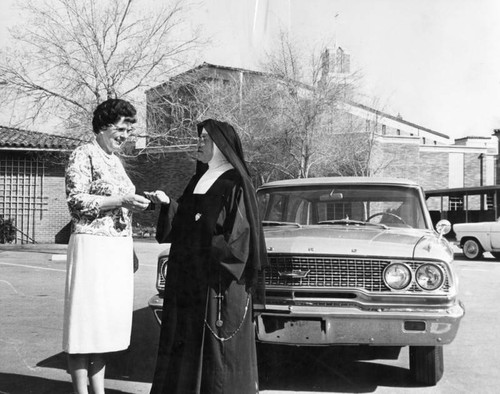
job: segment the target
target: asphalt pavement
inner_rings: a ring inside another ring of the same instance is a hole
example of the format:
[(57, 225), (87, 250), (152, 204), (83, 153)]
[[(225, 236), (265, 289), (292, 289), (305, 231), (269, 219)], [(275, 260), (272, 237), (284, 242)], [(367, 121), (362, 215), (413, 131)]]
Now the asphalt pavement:
[[(70, 376), (66, 370), (66, 357), (61, 348), (62, 336), (62, 316), (64, 301), (64, 288), (66, 268), (66, 245), (48, 244), (28, 244), (24, 245), (0, 245), (0, 394), (60, 394), (73, 392)], [(147, 304), (148, 298), (155, 293), (156, 260), (159, 251), (165, 247), (150, 239), (140, 239), (135, 245), (141, 266), (135, 275), (133, 328), (130, 349), (110, 355), (106, 373), (106, 394), (144, 394), (149, 393), (155, 361), (159, 332), (159, 328)]]
[[(456, 254), (455, 264), (460, 280), (460, 296), (467, 309), (455, 342), (445, 347), (445, 372), (442, 380), (434, 387), (417, 387), (409, 381), (407, 348), (383, 360), (369, 355), (359, 355), (348, 350), (336, 348), (289, 348), (273, 354), (273, 349), (266, 348), (259, 359), (259, 367), (261, 378), (261, 394), (308, 393), (370, 393), (385, 394), (414, 393), (423, 394), (496, 393), (500, 384), (498, 365), (500, 361), (500, 347), (495, 328), (500, 322), (500, 292), (497, 285), (500, 281), (500, 264), (487, 253), (478, 261), (466, 260), (455, 245)], [(72, 392), (71, 380), (66, 371), (66, 359), (61, 350), (66, 245), (0, 245), (0, 394), (67, 394)], [(111, 355), (106, 373), (106, 394), (148, 394), (150, 389), (160, 329), (146, 303), (155, 292), (156, 259), (163, 246), (150, 239), (138, 239), (135, 244), (140, 261), (140, 269), (135, 275), (134, 316), (130, 350)]]

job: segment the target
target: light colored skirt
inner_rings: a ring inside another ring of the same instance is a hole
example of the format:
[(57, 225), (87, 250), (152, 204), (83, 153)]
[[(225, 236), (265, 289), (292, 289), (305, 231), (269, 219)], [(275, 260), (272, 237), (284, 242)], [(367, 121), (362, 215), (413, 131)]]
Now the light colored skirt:
[(63, 350), (69, 354), (92, 353), (103, 353), (123, 350), (129, 347), (131, 331), (133, 308), (133, 241), (131, 237), (110, 237), (85, 234), (72, 234), (69, 242), (67, 254), (67, 269), (64, 314), (63, 337)]

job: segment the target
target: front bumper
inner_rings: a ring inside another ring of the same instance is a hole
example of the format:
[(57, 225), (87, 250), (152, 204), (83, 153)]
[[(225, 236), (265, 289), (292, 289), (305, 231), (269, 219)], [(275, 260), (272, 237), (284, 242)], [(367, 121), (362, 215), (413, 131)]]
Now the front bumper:
[(462, 304), (458, 303), (450, 307), (436, 310), (413, 309), (409, 308), (378, 311), (365, 311), (354, 308), (337, 308), (325, 311), (321, 308), (305, 307), (301, 306), (283, 307), (268, 306), (264, 309), (255, 308), (255, 315), (257, 338), (260, 342), (294, 345), (358, 345), (362, 344), (380, 346), (438, 346), (451, 343), (455, 337), (461, 320), (465, 312)]
[[(390, 346), (438, 346), (451, 343), (455, 337), (461, 320), (465, 313), (462, 303), (458, 303), (449, 308), (429, 311), (411, 309), (387, 311), (364, 311), (353, 308), (337, 308), (333, 311), (326, 313), (315, 308), (307, 307), (273, 308), (262, 309), (254, 308), (257, 340), (261, 342), (292, 345), (359, 345)], [(159, 293), (149, 299), (148, 303), (158, 323), (161, 324), (163, 298)]]

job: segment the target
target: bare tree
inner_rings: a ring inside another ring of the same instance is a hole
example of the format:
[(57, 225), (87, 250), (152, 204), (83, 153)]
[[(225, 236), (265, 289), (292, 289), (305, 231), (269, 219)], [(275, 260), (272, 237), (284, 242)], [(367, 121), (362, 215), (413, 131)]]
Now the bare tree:
[(148, 142), (145, 151), (154, 151), (153, 146), (174, 145), (178, 147), (195, 143), (195, 123), (207, 118), (215, 118), (229, 123), (237, 129), (245, 146), (246, 160), (254, 170), (255, 175), (263, 182), (273, 178), (293, 177), (295, 173), (280, 155), (288, 151), (285, 141), (280, 136), (270, 132), (279, 121), (279, 107), (274, 101), (280, 97), (276, 93), (277, 78), (263, 73), (204, 64), (198, 68), (177, 76), (147, 92), (148, 112)]
[[(375, 110), (370, 118), (363, 118), (355, 115), (351, 111), (355, 98), (359, 96), (361, 77), (360, 72), (347, 70), (343, 49), (322, 47), (318, 51), (302, 49), (285, 34), (281, 34), (277, 50), (271, 54), (264, 68), (279, 81), (274, 90), (275, 97), (271, 104), (261, 100), (259, 101), (274, 115), (269, 118), (275, 122), (266, 132), (274, 137), (273, 147), (283, 147), (278, 166), (285, 165), (292, 177), (329, 176), (371, 176), (381, 172), (390, 165), (392, 158), (377, 155), (381, 132), (381, 121), (384, 113)], [(279, 109), (270, 110), (272, 106), (278, 104)], [(379, 107), (374, 100), (374, 108)]]
[(341, 107), (343, 107), (335, 117), (335, 122), (329, 135), (331, 142), (331, 148), (323, 163), (323, 168), (319, 169), (324, 175), (335, 176), (372, 176), (376, 175), (385, 169), (392, 161), (392, 157), (383, 156), (378, 154), (379, 144), (381, 136), (381, 115), (375, 114), (369, 118), (362, 118), (354, 115), (350, 112), (350, 108), (351, 103), (347, 102)]
[(374, 163), (372, 157), (378, 138), (378, 125), (376, 119), (369, 122), (349, 113), (349, 103), (356, 91), (357, 75), (336, 72), (330, 69), (331, 61), (328, 57), (329, 51), (324, 48), (316, 52), (309, 51), (307, 57), (302, 56), (303, 51), (294, 45), (287, 36), (281, 35), (279, 49), (270, 55), (263, 72), (204, 65), (176, 77), (148, 92), (148, 132), (151, 146), (156, 140), (158, 144), (180, 145), (194, 142), (194, 123), (210, 116), (231, 123), (241, 135), (248, 161), (259, 183), (276, 179), (331, 175), (372, 175), (376, 166), (385, 165), (381, 162)]
[(272, 126), (274, 134), (287, 144), (288, 154), (288, 168), (293, 169), (294, 177), (302, 178), (312, 176), (324, 175), (323, 167), (331, 160), (331, 154), (334, 149), (332, 135), (337, 125), (339, 117), (342, 113), (343, 103), (352, 97), (357, 77), (356, 73), (340, 73), (333, 69), (330, 50), (324, 47), (316, 51), (302, 48), (286, 34), (281, 34), (276, 51), (270, 54), (264, 68), (268, 73), (278, 79), (279, 83), (274, 93), (278, 96), (274, 101), (278, 106), (279, 117), (275, 118), (280, 122)]
[(112, 97), (122, 97), (133, 101), (141, 99), (142, 90), (166, 80), (166, 76), (177, 73), (185, 64), (185, 58), (200, 42), (197, 32), (188, 32), (183, 25), (183, 16), (188, 6), (181, 0), (172, 0), (149, 11), (144, 10), (144, 1), (134, 0), (111, 0), (107, 1), (89, 0), (26, 0), (21, 5), (26, 21), (11, 32), (15, 43), (14, 49), (3, 51), (0, 63), (0, 78), (5, 84), (1, 91), (4, 100), (19, 101), (28, 106), (28, 114), (32, 121), (43, 113), (52, 117), (58, 116), (77, 129), (81, 123), (87, 125), (91, 111), (99, 102)]

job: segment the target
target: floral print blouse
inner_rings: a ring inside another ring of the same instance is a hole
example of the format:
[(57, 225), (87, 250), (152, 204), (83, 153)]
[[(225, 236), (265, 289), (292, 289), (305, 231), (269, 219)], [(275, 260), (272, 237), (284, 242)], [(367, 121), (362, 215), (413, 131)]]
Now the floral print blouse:
[(119, 158), (113, 154), (108, 154), (94, 141), (75, 149), (70, 156), (65, 176), (67, 201), (72, 221), (72, 233), (87, 234), (116, 237), (132, 235), (132, 213), (127, 209), (122, 207), (103, 211), (100, 206), (104, 196), (114, 196), (135, 193), (135, 187), (127, 175)]

